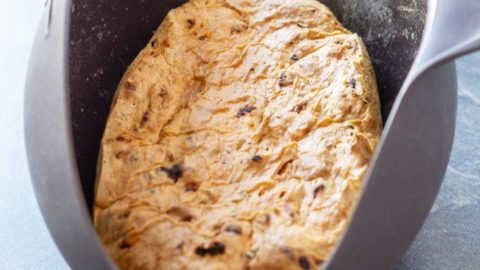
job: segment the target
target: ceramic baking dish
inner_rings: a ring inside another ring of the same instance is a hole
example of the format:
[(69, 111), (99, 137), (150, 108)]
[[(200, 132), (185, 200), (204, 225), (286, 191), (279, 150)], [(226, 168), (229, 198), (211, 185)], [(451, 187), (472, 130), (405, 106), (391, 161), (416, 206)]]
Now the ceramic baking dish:
[[(446, 168), (453, 139), (457, 92), (455, 66), (451, 59), (480, 48), (480, 0), (448, 0), (323, 0), (347, 27), (362, 36), (370, 52), (378, 79), (385, 130), (365, 182), (362, 195), (347, 231), (328, 261), (322, 267), (329, 269), (384, 269), (392, 267), (401, 258), (422, 225), (436, 196)], [(169, 10), (183, 4), (178, 0), (126, 0), (122, 1), (50, 0), (45, 4), (45, 12), (39, 28), (32, 54), (27, 80), (25, 108), (25, 130), (29, 164), (34, 188), (43, 216), (60, 251), (73, 269), (116, 269), (115, 265), (104, 251), (93, 227), (91, 213), (94, 195), (96, 166), (99, 144), (114, 92), (121, 77), (129, 64), (146, 43)]]

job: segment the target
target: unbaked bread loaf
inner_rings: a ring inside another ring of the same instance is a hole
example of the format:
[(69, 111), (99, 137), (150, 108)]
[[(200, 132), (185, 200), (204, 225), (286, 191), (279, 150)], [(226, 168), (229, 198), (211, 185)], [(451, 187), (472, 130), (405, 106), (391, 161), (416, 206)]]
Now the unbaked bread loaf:
[(350, 214), (358, 198), (364, 176), (381, 132), (381, 115), (375, 77), (368, 54), (360, 38), (343, 27), (327, 7), (314, 0), (192, 0), (169, 13), (147, 46), (129, 67), (118, 88), (101, 144), (94, 215), (94, 221), (101, 239), (109, 253), (122, 269), (202, 269), (314, 269), (325, 260), (348, 225)]

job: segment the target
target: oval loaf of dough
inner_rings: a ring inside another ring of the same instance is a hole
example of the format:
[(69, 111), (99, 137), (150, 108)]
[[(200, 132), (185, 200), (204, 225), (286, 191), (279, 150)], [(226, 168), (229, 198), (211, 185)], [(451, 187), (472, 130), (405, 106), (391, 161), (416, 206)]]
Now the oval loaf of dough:
[(118, 88), (101, 145), (94, 215), (94, 221), (101, 239), (109, 253), (122, 269), (196, 269), (200, 270), (233, 269), (314, 269), (326, 259), (348, 224), (350, 214), (359, 196), (363, 178), (381, 133), (381, 116), (375, 76), (366, 50), (360, 38), (343, 27), (327, 7), (314, 0), (192, 0), (169, 13), (146, 47), (129, 67)]

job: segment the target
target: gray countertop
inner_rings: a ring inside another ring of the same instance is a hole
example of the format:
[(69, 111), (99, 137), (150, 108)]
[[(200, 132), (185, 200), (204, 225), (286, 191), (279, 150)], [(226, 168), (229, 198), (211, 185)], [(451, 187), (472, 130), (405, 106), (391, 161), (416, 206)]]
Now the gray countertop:
[[(32, 269), (41, 270), (68, 269), (67, 265), (58, 251), (49, 234), (42, 219), (35, 200), (26, 161), (23, 125), (23, 90), (28, 57), (34, 34), (41, 12), (43, 2), (38, 0), (18, 0), (14, 1), (2, 1), (0, 12), (0, 111), (0, 226), (0, 269)], [(440, 194), (420, 234), (396, 269), (480, 269), (480, 263), (480, 201), (480, 115), (480, 53), (465, 57), (457, 62), (459, 85), (459, 101), (455, 142), (451, 159)]]

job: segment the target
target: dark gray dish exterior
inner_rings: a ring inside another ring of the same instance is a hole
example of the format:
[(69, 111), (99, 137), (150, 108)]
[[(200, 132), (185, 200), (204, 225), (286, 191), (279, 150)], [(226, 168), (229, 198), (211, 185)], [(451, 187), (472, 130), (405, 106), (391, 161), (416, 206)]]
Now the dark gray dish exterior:
[[(26, 139), (29, 164), (36, 195), (46, 223), (61, 252), (73, 269), (117, 269), (103, 250), (93, 227), (91, 216), (94, 195), (96, 166), (99, 144), (116, 87), (128, 65), (144, 46), (169, 10), (185, 2), (176, 0), (110, 1), (59, 0), (48, 2), (37, 36), (31, 59), (26, 88), (25, 119)], [(434, 88), (444, 92), (441, 99), (431, 98), (431, 110), (423, 111), (424, 104), (415, 104), (419, 110), (411, 111), (412, 125), (392, 126), (391, 129), (415, 129), (442, 116), (442, 121), (426, 130), (423, 138), (398, 137), (406, 141), (404, 151), (396, 145), (383, 145), (387, 149), (397, 150), (398, 154), (377, 161), (375, 165), (384, 167), (380, 174), (378, 169), (369, 176), (368, 186), (346, 235), (331, 258), (325, 265), (329, 269), (384, 269), (392, 266), (404, 253), (422, 224), (439, 188), (445, 167), (445, 154), (438, 156), (435, 147), (445, 148), (441, 153), (449, 153), (453, 133), (456, 99), (456, 79), (453, 63), (434, 68), (429, 74), (431, 84), (416, 85), (424, 89)], [(426, 1), (388, 0), (359, 0), (355, 1), (323, 0), (346, 26), (364, 38), (373, 60), (378, 80), (384, 120), (388, 118), (393, 104), (405, 80), (419, 48), (426, 14)], [(420, 181), (415, 193), (403, 188), (397, 182), (392, 185), (381, 184), (369, 178), (395, 179), (404, 174), (412, 181)], [(405, 95), (406, 100), (425, 100), (425, 90)], [(387, 220), (378, 218), (389, 209), (395, 209)], [(418, 157), (410, 156), (414, 148), (421, 151)], [(421, 158), (422, 168), (411, 163)], [(406, 174), (396, 168), (410, 168)], [(430, 145), (440, 141), (443, 145)], [(396, 201), (403, 204), (388, 205)], [(436, 181), (421, 181), (430, 178)], [(432, 164), (426, 168), (422, 164)]]

